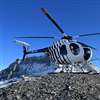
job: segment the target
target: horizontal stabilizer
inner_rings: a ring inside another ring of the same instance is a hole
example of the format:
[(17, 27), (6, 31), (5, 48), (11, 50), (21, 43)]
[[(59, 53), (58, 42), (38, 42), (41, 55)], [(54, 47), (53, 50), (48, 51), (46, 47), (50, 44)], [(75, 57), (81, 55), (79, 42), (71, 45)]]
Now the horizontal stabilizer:
[(30, 44), (27, 43), (23, 41), (15, 40), (13, 41), (16, 42), (18, 44), (22, 46), (29, 47), (30, 47)]

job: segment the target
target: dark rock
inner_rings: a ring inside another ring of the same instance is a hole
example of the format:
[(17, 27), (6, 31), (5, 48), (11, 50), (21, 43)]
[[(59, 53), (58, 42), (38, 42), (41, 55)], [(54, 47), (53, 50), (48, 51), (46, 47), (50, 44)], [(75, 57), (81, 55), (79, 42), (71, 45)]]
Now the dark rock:
[(100, 75), (98, 74), (94, 75), (90, 74), (78, 74), (70, 73), (72, 74), (66, 73), (60, 73), (56, 74), (52, 74), (44, 76), (36, 77), (28, 77), (30, 78), (29, 81), (22, 80), (18, 83), (14, 83), (14, 84), (9, 86), (5, 88), (0, 89), (0, 100), (100, 100)]

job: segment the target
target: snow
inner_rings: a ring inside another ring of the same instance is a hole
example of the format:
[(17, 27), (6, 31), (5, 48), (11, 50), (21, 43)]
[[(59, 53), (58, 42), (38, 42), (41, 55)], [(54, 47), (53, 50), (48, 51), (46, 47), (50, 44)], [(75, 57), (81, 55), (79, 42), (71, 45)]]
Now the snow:
[(12, 83), (16, 83), (20, 81), (22, 79), (17, 78), (13, 78), (13, 79), (2, 81), (0, 81), (0, 88), (9, 87), (7, 86), (14, 84)]
[(35, 63), (30, 65), (28, 64), (23, 64), (19, 66), (24, 70), (26, 70), (26, 73), (33, 75), (44, 75), (51, 72), (55, 72), (54, 71), (56, 67), (52, 65), (48, 65), (44, 63), (43, 64)]

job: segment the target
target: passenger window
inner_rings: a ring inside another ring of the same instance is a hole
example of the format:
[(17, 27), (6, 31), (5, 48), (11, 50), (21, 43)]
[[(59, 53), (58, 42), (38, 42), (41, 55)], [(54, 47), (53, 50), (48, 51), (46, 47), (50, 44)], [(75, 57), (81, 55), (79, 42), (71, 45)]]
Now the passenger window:
[(74, 43), (72, 43), (70, 44), (70, 48), (71, 52), (75, 55), (78, 55), (80, 51), (80, 49), (78, 45)]
[(67, 52), (65, 44), (64, 46), (63, 44), (60, 48), (60, 54), (63, 55), (67, 55)]

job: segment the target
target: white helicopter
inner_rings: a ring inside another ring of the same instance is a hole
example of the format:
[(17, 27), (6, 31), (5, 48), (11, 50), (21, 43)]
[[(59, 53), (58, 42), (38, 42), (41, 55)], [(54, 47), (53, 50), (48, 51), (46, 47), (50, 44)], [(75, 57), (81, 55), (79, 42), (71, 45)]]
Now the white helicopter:
[[(80, 69), (81, 67), (82, 69), (82, 66), (87, 64), (91, 61), (92, 57), (92, 49), (96, 49), (93, 47), (88, 45), (73, 39), (73, 37), (65, 33), (63, 30), (50, 15), (46, 9), (45, 8), (41, 8), (42, 11), (49, 19), (57, 28), (61, 33), (64, 36), (61, 39), (55, 42), (50, 46), (46, 48), (39, 49), (37, 50), (27, 51), (27, 49), (25, 45), (23, 45), (23, 60), (24, 60), (26, 55), (30, 54), (39, 53), (45, 53), (49, 56), (50, 60), (50, 62), (55, 64), (57, 65), (61, 65), (66, 67), (62, 67), (64, 68), (67, 67), (71, 65), (76, 66), (74, 65), (79, 65), (77, 66), (81, 65)], [(54, 39), (54, 37), (37, 37), (27, 36), (25, 37), (15, 37), (18, 38), (49, 38)], [(80, 35), (77, 37), (81, 37), (95, 35), (100, 35), (100, 33), (94, 33), (90, 34), (86, 34)]]

